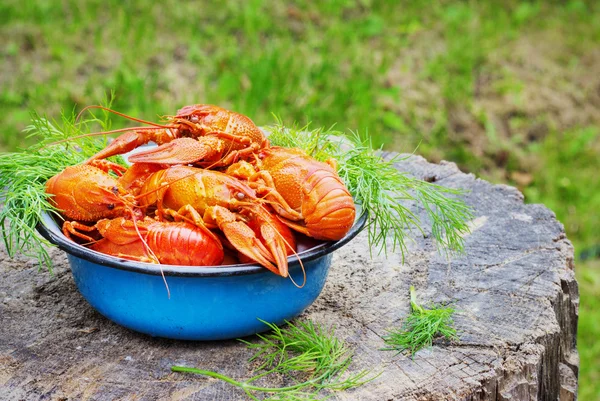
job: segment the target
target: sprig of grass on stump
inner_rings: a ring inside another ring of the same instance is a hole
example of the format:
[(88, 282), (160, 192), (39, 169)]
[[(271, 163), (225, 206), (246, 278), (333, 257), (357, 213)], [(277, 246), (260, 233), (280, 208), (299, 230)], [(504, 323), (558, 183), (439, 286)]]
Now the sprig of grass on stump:
[[(349, 376), (346, 372), (352, 360), (352, 352), (345, 343), (337, 338), (333, 330), (328, 331), (310, 321), (285, 324), (282, 328), (263, 321), (272, 331), (268, 334), (258, 336), (261, 341), (255, 343), (239, 340), (256, 353), (248, 361), (261, 363), (257, 369), (260, 373), (246, 380), (240, 381), (217, 372), (181, 366), (173, 366), (171, 371), (203, 375), (218, 379), (240, 388), (253, 400), (259, 400), (258, 396), (267, 396), (262, 400), (318, 400), (322, 391), (338, 391), (357, 387), (378, 377), (365, 369)], [(293, 384), (281, 387), (266, 387), (253, 383), (270, 376), (282, 376)]]
[(447, 307), (436, 305), (427, 310), (417, 303), (415, 288), (411, 285), (410, 290), (410, 298), (411, 312), (405, 320), (401, 328), (396, 328), (389, 330), (388, 335), (384, 337), (384, 341), (388, 346), (383, 350), (393, 350), (399, 353), (406, 352), (412, 356), (421, 349), (433, 345), (433, 340), (437, 337), (442, 337), (448, 340), (457, 340), (456, 331), (452, 326), (453, 322), (452, 317), (455, 311), (452, 307)]

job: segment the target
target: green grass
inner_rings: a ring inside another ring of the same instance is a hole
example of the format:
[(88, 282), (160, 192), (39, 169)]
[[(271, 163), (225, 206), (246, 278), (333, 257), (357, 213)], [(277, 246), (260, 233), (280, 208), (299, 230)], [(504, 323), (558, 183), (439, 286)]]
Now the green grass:
[(580, 288), (580, 312), (578, 339), (578, 347), (580, 355), (580, 375), (579, 400), (600, 400), (600, 370), (597, 368), (600, 360), (600, 343), (597, 338), (600, 338), (599, 316), (600, 304), (600, 262), (596, 260), (595, 262), (581, 263), (577, 266), (577, 276)]
[[(418, 152), (432, 160), (450, 159), (462, 168), (496, 182), (510, 182), (524, 191), (527, 202), (541, 202), (554, 209), (579, 253), (600, 243), (597, 232), (598, 222), (599, 119), (594, 95), (600, 73), (600, 5), (591, 0), (558, 2), (501, 0), (484, 2), (424, 1), (389, 2), (370, 0), (343, 1), (339, 0), (280, 2), (272, 0), (179, 2), (172, 0), (157, 3), (146, 0), (60, 1), (7, 0), (0, 3), (0, 53), (3, 72), (0, 76), (0, 150), (11, 150), (26, 143), (20, 131), (29, 123), (32, 108), (58, 119), (61, 111), (100, 103), (112, 89), (116, 91), (115, 109), (147, 120), (174, 113), (181, 106), (192, 103), (215, 103), (249, 115), (260, 125), (274, 123), (273, 112), (287, 124), (312, 122), (312, 126), (366, 132), (389, 149), (411, 152), (418, 146)], [(594, 344), (600, 333), (593, 322), (599, 322), (597, 262), (577, 263), (582, 295), (579, 340), (581, 356), (581, 399), (593, 399), (600, 391), (600, 354)]]
[[(337, 1), (314, 2), (300, 1), (291, 6), (272, 1), (182, 3), (171, 1), (155, 4), (145, 1), (97, 1), (73, 2), (9, 0), (0, 5), (0, 12), (3, 16), (0, 41), (7, 74), (3, 74), (0, 104), (6, 129), (0, 134), (3, 141), (13, 145), (20, 142), (16, 132), (26, 124), (29, 109), (43, 110), (55, 117), (60, 110), (100, 102), (111, 88), (116, 91), (116, 108), (124, 112), (149, 119), (174, 112), (181, 106), (192, 102), (218, 103), (251, 116), (260, 124), (272, 122), (271, 112), (283, 116), (286, 122), (310, 120), (314, 125), (367, 130), (381, 143), (389, 143), (397, 132), (407, 136), (406, 149), (411, 150), (424, 136), (423, 151), (431, 152), (440, 147), (467, 167), (477, 167), (477, 162), (445, 133), (456, 107), (470, 109), (477, 78), (494, 64), (490, 57), (494, 52), (535, 27), (542, 29), (553, 20), (572, 41), (583, 33), (597, 38), (600, 24), (590, 22), (581, 26), (566, 23), (568, 18), (590, 19), (590, 7), (574, 2), (562, 7), (517, 2), (476, 4), (413, 2), (398, 6), (387, 2)], [(406, 85), (396, 80), (398, 72), (403, 72), (416, 84)], [(415, 93), (425, 100), (425, 105), (414, 101)], [(431, 93), (423, 87), (425, 82), (434, 88)], [(57, 27), (58, 20), (66, 22), (64, 27)]]
[(581, 129), (574, 129), (553, 135), (540, 142), (529, 146), (528, 153), (536, 157), (538, 164), (532, 171), (533, 181), (524, 188), (524, 193), (530, 202), (543, 203), (551, 209), (555, 211), (559, 220), (563, 222), (571, 240), (575, 243), (577, 250), (590, 249), (600, 244), (599, 230), (600, 224), (600, 176), (598, 172), (600, 153), (600, 127), (588, 127)]

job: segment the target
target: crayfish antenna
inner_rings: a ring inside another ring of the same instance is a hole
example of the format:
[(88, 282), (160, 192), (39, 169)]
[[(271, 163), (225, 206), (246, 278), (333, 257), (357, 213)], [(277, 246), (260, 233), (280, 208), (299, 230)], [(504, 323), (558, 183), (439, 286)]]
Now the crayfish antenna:
[(301, 268), (303, 275), (303, 281), (301, 285), (298, 285), (292, 277), (290, 273), (289, 277), (290, 281), (299, 289), (304, 287), (305, 285), (307, 280), (306, 271), (302, 261), (298, 254), (297, 255), (296, 251), (292, 250), (293, 253), (296, 257), (301, 267)]
[(78, 114), (75, 120), (76, 124), (85, 111), (92, 109), (100, 109), (117, 115), (130, 120), (153, 126), (160, 128), (172, 128), (163, 125), (140, 119), (130, 116), (112, 109), (99, 105), (90, 105), (83, 108)]
[(139, 129), (161, 129), (178, 128), (175, 126), (155, 123), (127, 115), (100, 105), (91, 105), (83, 108), (78, 114), (75, 119), (75, 123), (77, 123), (85, 111), (89, 111), (91, 109), (100, 109), (120, 116), (127, 119), (151, 126), (152, 127), (132, 127), (98, 132), (79, 135), (51, 143), (45, 146), (51, 146), (77, 139), (88, 137), (105, 135)]
[(167, 291), (168, 299), (170, 299), (170, 289), (166, 280), (160, 261), (156, 255), (149, 246), (139, 230), (137, 223), (137, 219), (134, 211), (131, 207), (129, 209), (135, 230), (142, 243), (148, 252), (151, 257), (155, 260), (159, 267), (164, 284)]
[(53, 142), (46, 145), (42, 148), (45, 148), (78, 139), (89, 137), (100, 136), (107, 135), (115, 133), (131, 131), (136, 130), (149, 130), (171, 128), (177, 128), (173, 126), (159, 126), (157, 127), (134, 127), (124, 128), (107, 131), (103, 131), (73, 136), (68, 138)]

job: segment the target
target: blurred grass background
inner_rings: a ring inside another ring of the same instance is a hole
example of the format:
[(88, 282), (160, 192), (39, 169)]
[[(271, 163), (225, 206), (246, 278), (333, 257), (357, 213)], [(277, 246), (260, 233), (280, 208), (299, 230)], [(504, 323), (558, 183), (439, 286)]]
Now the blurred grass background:
[[(213, 103), (249, 115), (259, 126), (274, 123), (273, 112), (287, 124), (312, 122), (313, 127), (334, 125), (341, 130), (368, 131), (378, 145), (402, 152), (416, 151), (434, 162), (444, 159), (456, 162), (464, 170), (498, 183), (510, 183), (524, 192), (527, 202), (543, 203), (555, 211), (575, 246), (581, 294), (579, 349), (581, 356), (580, 400), (600, 400), (600, 214), (600, 6), (594, 1), (573, 0), (560, 2), (524, 1), (408, 1), (334, 0), (281, 2), (270, 0), (224, 1), (59, 1), (3, 0), (0, 4), (0, 49), (2, 56), (0, 83), (0, 150), (8, 151), (27, 144), (21, 131), (28, 123), (31, 109), (57, 119), (62, 109), (68, 111), (101, 102), (112, 89), (116, 93), (115, 109), (147, 120), (157, 120), (159, 115), (172, 114), (184, 104)], [(114, 120), (124, 126), (129, 122)]]

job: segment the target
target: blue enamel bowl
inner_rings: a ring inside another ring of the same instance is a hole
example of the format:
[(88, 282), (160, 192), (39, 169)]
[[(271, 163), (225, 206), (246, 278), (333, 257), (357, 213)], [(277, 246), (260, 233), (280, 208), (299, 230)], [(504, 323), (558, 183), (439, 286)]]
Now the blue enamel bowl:
[[(306, 272), (306, 285), (298, 289), (289, 278), (282, 278), (255, 264), (244, 264), (208, 267), (190, 266), (158, 265), (131, 261), (99, 253), (72, 242), (63, 235), (60, 228), (49, 214), (43, 215), (37, 230), (49, 241), (67, 252), (75, 283), (83, 296), (94, 309), (117, 324), (148, 335), (174, 339), (191, 340), (218, 340), (238, 338), (264, 331), (269, 328), (260, 320), (276, 324), (292, 319), (313, 303), (323, 289), (331, 263), (333, 252), (356, 236), (364, 226), (367, 219), (367, 213), (362, 212), (349, 233), (339, 241), (322, 243), (299, 254)], [(296, 283), (303, 283), (303, 273), (296, 257), (288, 257), (290, 275)]]

